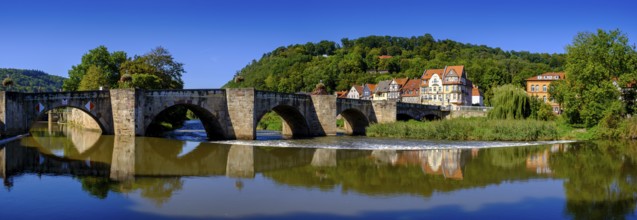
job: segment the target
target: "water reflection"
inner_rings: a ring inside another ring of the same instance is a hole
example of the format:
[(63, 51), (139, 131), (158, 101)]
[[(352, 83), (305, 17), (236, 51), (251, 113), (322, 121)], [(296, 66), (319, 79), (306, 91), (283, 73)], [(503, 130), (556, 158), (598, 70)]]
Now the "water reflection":
[[(528, 147), (464, 149), (388, 150), (372, 150), (259, 147), (192, 142), (154, 138), (101, 136), (74, 129), (61, 127), (52, 131), (33, 131), (32, 136), (4, 146), (0, 151), (0, 173), (8, 190), (20, 183), (13, 180), (17, 177), (30, 174), (71, 176), (80, 182), (83, 190), (94, 198), (107, 199), (111, 193), (139, 196), (153, 205), (152, 212), (166, 212), (185, 199), (201, 201), (222, 195), (228, 205), (244, 206), (244, 209), (233, 209), (236, 216), (250, 216), (255, 214), (297, 212), (311, 209), (292, 205), (286, 207), (268, 206), (267, 212), (255, 206), (269, 190), (284, 198), (299, 193), (298, 189), (304, 189), (306, 194), (315, 192), (333, 199), (347, 201), (364, 199), (347, 195), (365, 195), (365, 204), (374, 198), (400, 198), (401, 208), (425, 208), (469, 190), (482, 197), (472, 200), (455, 201), (455, 205), (465, 204), (478, 210), (487, 210), (489, 204), (507, 204), (510, 200), (501, 200), (488, 189), (495, 187), (496, 191), (506, 191), (500, 186), (510, 184), (528, 189), (508, 192), (507, 196), (519, 197), (516, 201), (525, 200), (530, 192), (540, 195), (541, 191), (549, 189), (545, 184), (560, 184), (564, 201), (564, 212), (575, 218), (622, 218), (633, 214), (637, 203), (637, 184), (635, 180), (637, 169), (637, 144), (633, 142), (598, 142), (548, 145)], [(197, 212), (214, 215), (226, 210), (201, 206)], [(413, 204), (403, 204), (404, 196), (431, 199)], [(187, 215), (178, 209), (174, 209), (171, 214)], [(334, 206), (332, 212), (346, 211)], [(206, 185), (195, 186), (206, 178)], [(379, 210), (386, 206), (378, 205)]]

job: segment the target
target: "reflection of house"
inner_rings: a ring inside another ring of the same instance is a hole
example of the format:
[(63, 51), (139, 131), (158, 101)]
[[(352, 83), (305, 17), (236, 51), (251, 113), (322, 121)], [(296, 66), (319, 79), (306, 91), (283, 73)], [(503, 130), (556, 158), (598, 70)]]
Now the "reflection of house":
[(548, 92), (550, 88), (550, 84), (554, 81), (565, 79), (565, 74), (562, 72), (558, 72), (554, 73), (553, 72), (549, 73), (544, 73), (540, 75), (531, 77), (526, 80), (526, 91), (528, 96), (535, 97), (552, 106), (554, 112), (560, 114), (560, 109), (559, 104), (553, 101), (550, 96)]
[(544, 150), (544, 151), (529, 155), (526, 160), (526, 167), (527, 169), (535, 172), (538, 174), (551, 174), (552, 172), (549, 165), (549, 155), (550, 155), (548, 150)]
[(429, 150), (421, 151), (421, 168), (423, 172), (427, 174), (440, 175), (450, 179), (462, 180), (463, 176), (464, 160), (462, 160), (463, 151), (459, 149), (448, 149), (444, 150)]

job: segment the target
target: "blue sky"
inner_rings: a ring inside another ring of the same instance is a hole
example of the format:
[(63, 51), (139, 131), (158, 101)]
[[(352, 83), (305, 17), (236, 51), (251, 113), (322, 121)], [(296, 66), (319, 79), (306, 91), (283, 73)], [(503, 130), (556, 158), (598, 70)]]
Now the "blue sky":
[(437, 39), (450, 39), (466, 43), (482, 44), (507, 50), (522, 50), (534, 52), (561, 53), (578, 32), (618, 28), (627, 35), (633, 45), (637, 40), (637, 1), (626, 0), (584, 1), (555, 1), (546, 0), (530, 1), (500, 0), (478, 1), (422, 1), (400, 0), (386, 1), (370, 0), (365, 1), (327, 0), (272, 0), (236, 1), (170, 0), (138, 1), (130, 0), (96, 1), (62, 0), (56, 1), (0, 0), (0, 67), (34, 69), (66, 77), (71, 66), (80, 63), (82, 54), (100, 45), (105, 45), (111, 51), (126, 51), (130, 56), (143, 54), (158, 46), (166, 47), (178, 62), (184, 63), (186, 72), (183, 77), (186, 88), (218, 88), (231, 79), (235, 72), (263, 54), (280, 46), (325, 40), (339, 41), (346, 37), (352, 39), (369, 35), (418, 36), (430, 33)]

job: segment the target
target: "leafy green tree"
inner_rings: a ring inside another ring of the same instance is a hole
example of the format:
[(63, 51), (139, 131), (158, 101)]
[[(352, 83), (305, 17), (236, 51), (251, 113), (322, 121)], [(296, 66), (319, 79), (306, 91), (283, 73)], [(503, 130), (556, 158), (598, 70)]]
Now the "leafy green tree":
[(489, 112), (488, 117), (494, 119), (523, 119), (528, 118), (532, 111), (531, 108), (531, 98), (527, 96), (525, 91), (522, 89), (513, 85), (508, 84), (506, 85), (500, 86), (494, 89), (495, 94), (491, 102), (494, 108)]
[(627, 78), (622, 75), (635, 73), (637, 58), (634, 45), (630, 47), (627, 37), (618, 30), (608, 31), (598, 30), (596, 34), (587, 32), (578, 34), (575, 38), (572, 45), (567, 45), (566, 82), (557, 85), (551, 91), (558, 102), (562, 103), (566, 117), (571, 124), (582, 124), (587, 127), (596, 126), (604, 116), (604, 112), (620, 97), (619, 87), (623, 87), (627, 84), (617, 86), (613, 85), (612, 79)]
[(109, 86), (110, 82), (107, 74), (105, 74), (105, 70), (103, 68), (95, 66), (96, 65), (92, 65), (88, 68), (87, 72), (80, 82), (79, 86), (77, 90), (82, 91), (93, 90), (97, 90), (102, 86)]
[(125, 52), (121, 51), (110, 53), (105, 46), (100, 46), (85, 53), (82, 57), (81, 63), (72, 67), (68, 72), (69, 78), (64, 81), (63, 89), (67, 91), (77, 91), (83, 78), (86, 74), (90, 66), (95, 66), (101, 68), (108, 81), (108, 86), (112, 87), (116, 87), (119, 79), (119, 69), (121, 64), (127, 60), (127, 56)]

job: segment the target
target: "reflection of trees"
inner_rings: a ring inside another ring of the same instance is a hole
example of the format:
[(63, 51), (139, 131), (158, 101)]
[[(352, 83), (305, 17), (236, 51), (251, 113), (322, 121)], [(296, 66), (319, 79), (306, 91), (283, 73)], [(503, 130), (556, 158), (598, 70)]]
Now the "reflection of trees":
[(595, 143), (578, 143), (567, 153), (552, 155), (551, 166), (557, 176), (565, 178), (564, 187), (567, 199), (566, 209), (568, 213), (576, 218), (597, 219), (611, 219), (624, 218), (626, 214), (634, 213), (637, 202), (637, 184), (635, 180), (636, 163), (637, 155), (637, 143), (601, 142)]
[(130, 193), (139, 190), (142, 197), (153, 201), (155, 205), (160, 206), (169, 200), (175, 192), (180, 191), (183, 187), (183, 181), (180, 177), (176, 177), (156, 178), (146, 177), (148, 178), (136, 178), (135, 180), (131, 180), (131, 182), (122, 182), (123, 186), (115, 189), (123, 193)]
[(104, 199), (107, 197), (108, 193), (111, 189), (116, 183), (112, 181), (108, 178), (103, 177), (87, 176), (78, 177), (82, 185), (82, 189), (87, 192), (91, 195), (96, 197), (100, 199)]

